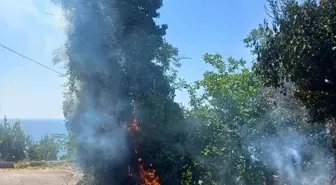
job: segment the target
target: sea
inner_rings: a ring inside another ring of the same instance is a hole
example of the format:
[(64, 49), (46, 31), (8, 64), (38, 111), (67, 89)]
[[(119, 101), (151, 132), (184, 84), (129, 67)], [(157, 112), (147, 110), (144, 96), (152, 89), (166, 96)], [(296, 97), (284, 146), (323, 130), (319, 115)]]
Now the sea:
[[(24, 131), (25, 131), (30, 134), (33, 140), (36, 141), (40, 140), (43, 136), (51, 134), (67, 134), (67, 130), (65, 126), (65, 120), (61, 119), (8, 119), (9, 123), (14, 124), (16, 120), (19, 120)], [(0, 123), (3, 123), (3, 120), (0, 120)]]

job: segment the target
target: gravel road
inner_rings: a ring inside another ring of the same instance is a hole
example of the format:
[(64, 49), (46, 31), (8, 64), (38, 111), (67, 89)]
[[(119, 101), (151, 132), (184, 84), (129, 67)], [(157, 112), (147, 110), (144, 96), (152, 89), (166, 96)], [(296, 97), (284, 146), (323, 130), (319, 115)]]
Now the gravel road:
[(75, 185), (80, 177), (79, 173), (75, 173), (70, 167), (57, 167), (57, 169), (53, 169), (49, 168), (41, 169), (34, 168), (30, 169), (0, 169), (0, 185)]

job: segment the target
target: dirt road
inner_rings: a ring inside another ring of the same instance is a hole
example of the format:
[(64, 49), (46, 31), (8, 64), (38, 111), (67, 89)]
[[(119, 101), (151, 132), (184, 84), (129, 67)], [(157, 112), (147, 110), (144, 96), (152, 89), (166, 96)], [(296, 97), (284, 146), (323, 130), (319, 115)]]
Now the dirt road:
[(75, 185), (80, 177), (79, 173), (77, 173), (69, 167), (63, 166), (65, 167), (59, 167), (56, 169), (49, 168), (41, 169), (34, 168), (30, 169), (0, 169), (0, 185)]

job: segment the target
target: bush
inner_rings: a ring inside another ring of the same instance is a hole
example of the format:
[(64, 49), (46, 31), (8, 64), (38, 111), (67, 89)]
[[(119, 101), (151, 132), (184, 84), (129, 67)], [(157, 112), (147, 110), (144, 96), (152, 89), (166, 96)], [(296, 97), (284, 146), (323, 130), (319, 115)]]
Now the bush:
[(12, 125), (10, 125), (5, 116), (4, 122), (0, 125), (0, 136), (1, 140), (0, 149), (0, 160), (3, 161), (17, 161), (26, 159), (26, 153), (28, 145), (30, 141), (30, 139), (29, 135), (25, 133), (21, 127), (20, 122), (21, 121), (17, 121)]

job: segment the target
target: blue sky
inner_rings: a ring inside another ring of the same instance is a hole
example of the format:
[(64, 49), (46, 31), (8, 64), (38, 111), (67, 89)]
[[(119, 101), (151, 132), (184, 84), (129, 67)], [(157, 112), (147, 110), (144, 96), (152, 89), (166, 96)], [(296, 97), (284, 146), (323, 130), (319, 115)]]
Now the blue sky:
[[(207, 52), (211, 53), (218, 52), (225, 57), (233, 56), (238, 58), (242, 57), (251, 62), (251, 57), (248, 49), (244, 48), (242, 41), (250, 31), (263, 21), (266, 15), (264, 9), (265, 0), (238, 0), (234, 1), (224, 0), (213, 0), (209, 1), (201, 0), (164, 0), (164, 6), (161, 10), (161, 17), (158, 23), (167, 23), (169, 27), (166, 38), (170, 43), (179, 48), (181, 55), (191, 57), (193, 60), (185, 60), (179, 72), (180, 76), (190, 82), (200, 79), (204, 71), (212, 69), (202, 62), (202, 56)], [(0, 116), (6, 115), (11, 118), (62, 118), (62, 104), (65, 79), (60, 77), (53, 73), (0, 47)], [(60, 8), (45, 0), (0, 0), (0, 23), (2, 27), (0, 37), (0, 43), (16, 50), (38, 61), (59, 71), (64, 72), (59, 66), (52, 66), (52, 51), (62, 45), (66, 39), (63, 27), (64, 23)], [(189, 96), (184, 92), (177, 92), (176, 101), (186, 104)], [(53, 16), (44, 12), (55, 14)]]

